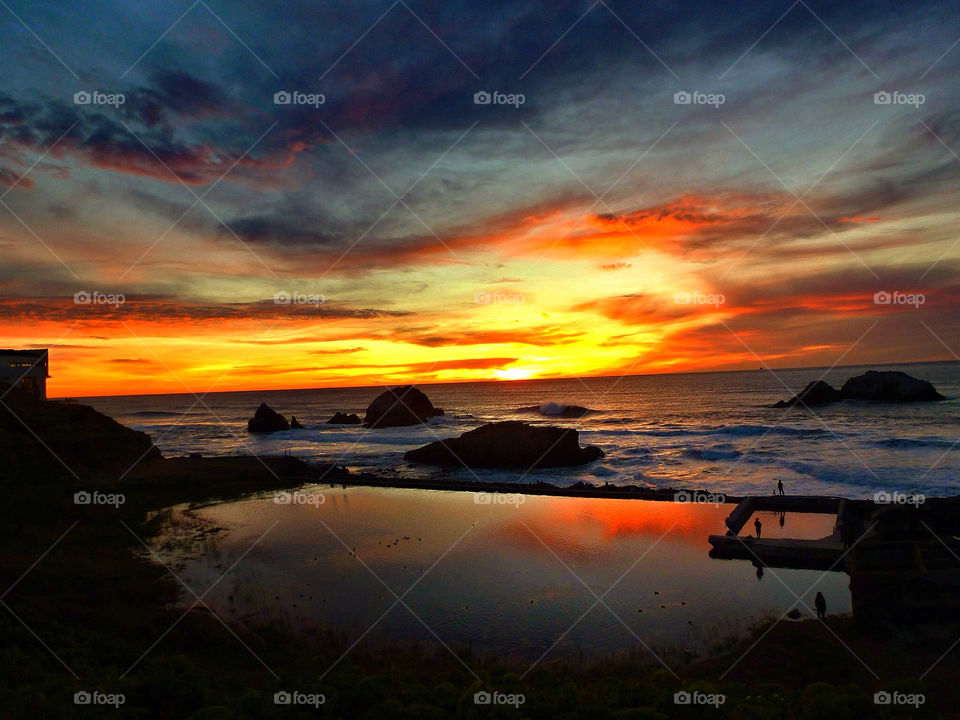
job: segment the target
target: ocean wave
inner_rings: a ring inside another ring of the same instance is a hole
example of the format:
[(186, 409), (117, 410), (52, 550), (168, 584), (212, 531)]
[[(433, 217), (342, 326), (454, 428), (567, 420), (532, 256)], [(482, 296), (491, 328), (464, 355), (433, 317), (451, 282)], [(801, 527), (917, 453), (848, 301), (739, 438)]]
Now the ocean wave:
[(156, 411), (149, 410), (145, 411), (139, 411), (126, 414), (131, 417), (154, 417), (158, 418), (167, 417), (178, 417), (187, 413), (164, 411)]
[(688, 448), (682, 453), (685, 457), (693, 459), (714, 461), (721, 460), (731, 460), (740, 458), (743, 453), (729, 444), (720, 444), (706, 448)]
[(642, 429), (634, 431), (636, 434), (654, 437), (678, 437), (728, 435), (743, 437), (761, 436), (767, 434), (797, 436), (819, 436), (830, 432), (821, 428), (796, 428), (788, 426), (742, 425), (731, 425), (729, 426), (706, 427), (687, 429)]
[(528, 406), (519, 408), (514, 412), (521, 413), (538, 413), (545, 416), (552, 417), (577, 418), (596, 413), (600, 411), (582, 406), (552, 402), (547, 401), (538, 406)]
[(936, 448), (950, 448), (957, 444), (957, 440), (952, 440), (947, 438), (935, 437), (922, 437), (918, 438), (888, 438), (872, 443), (877, 446), (884, 447), (908, 449), (925, 447)]

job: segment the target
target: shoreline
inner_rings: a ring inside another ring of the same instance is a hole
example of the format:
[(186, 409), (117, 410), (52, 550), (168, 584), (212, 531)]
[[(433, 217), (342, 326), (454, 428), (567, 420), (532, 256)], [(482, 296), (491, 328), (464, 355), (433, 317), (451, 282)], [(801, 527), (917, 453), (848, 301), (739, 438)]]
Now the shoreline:
[(288, 479), (301, 479), (303, 484), (309, 483), (347, 486), (488, 493), (504, 493), (545, 496), (585, 498), (629, 499), (662, 501), (687, 502), (678, 498), (683, 492), (690, 496), (717, 498), (720, 503), (739, 503), (744, 497), (712, 492), (704, 489), (646, 488), (635, 485), (616, 486), (612, 485), (593, 485), (581, 481), (569, 486), (561, 486), (542, 481), (531, 483), (501, 482), (488, 482), (472, 480), (450, 480), (423, 478), (396, 479), (370, 473), (359, 473), (331, 479), (322, 476), (318, 479), (308, 477)]
[[(354, 474), (343, 468), (338, 468), (349, 473), (331, 478), (324, 474), (317, 476), (292, 476), (281, 479), (302, 484), (328, 484), (332, 486), (430, 490), (485, 493), (505, 493), (540, 496), (637, 500), (686, 503), (737, 504), (748, 498), (777, 498), (788, 503), (794, 502), (799, 505), (829, 500), (844, 501), (849, 503), (883, 505), (872, 499), (823, 494), (751, 495), (733, 495), (701, 488), (651, 488), (634, 485), (595, 485), (582, 481), (564, 487), (543, 481), (529, 483), (423, 478), (401, 479), (365, 472)], [(960, 502), (960, 494), (937, 496), (924, 496), (924, 503)], [(255, 456), (267, 461), (276, 460), (278, 456)], [(787, 511), (804, 512), (802, 507)], [(321, 468), (339, 467), (320, 465)], [(276, 488), (267, 486), (263, 491)], [(330, 470), (319, 470), (325, 474)]]

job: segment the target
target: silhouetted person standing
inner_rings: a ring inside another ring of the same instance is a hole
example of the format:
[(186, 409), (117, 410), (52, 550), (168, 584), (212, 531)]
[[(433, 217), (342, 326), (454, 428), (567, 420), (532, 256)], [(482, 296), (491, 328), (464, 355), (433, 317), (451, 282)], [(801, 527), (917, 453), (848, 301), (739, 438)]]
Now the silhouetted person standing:
[(778, 493), (780, 496), (784, 496), (784, 487), (782, 481), (783, 480), (778, 479), (777, 484), (777, 489)]
[(761, 537), (761, 533), (762, 525), (760, 520), (756, 517), (754, 524), (756, 532), (756, 536), (758, 539)]
[(817, 614), (818, 620), (824, 620), (826, 615), (826, 602), (824, 597), (822, 593), (818, 591), (815, 598), (815, 606)]

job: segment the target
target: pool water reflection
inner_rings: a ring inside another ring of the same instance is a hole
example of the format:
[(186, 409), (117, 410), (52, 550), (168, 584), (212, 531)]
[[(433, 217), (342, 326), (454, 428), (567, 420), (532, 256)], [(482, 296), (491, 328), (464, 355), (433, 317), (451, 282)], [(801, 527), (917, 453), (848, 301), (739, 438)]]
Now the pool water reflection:
[[(766, 568), (761, 580), (750, 562), (710, 560), (707, 536), (724, 530), (724, 520), (733, 507), (648, 501), (521, 496), (509, 504), (463, 492), (317, 486), (301, 488), (298, 502), (277, 504), (273, 494), (201, 508), (194, 515), (227, 530), (201, 550), (168, 542), (180, 526), (173, 522), (158, 543), (163, 557), (199, 595), (236, 563), (204, 600), (224, 618), (280, 618), (306, 631), (329, 625), (348, 632), (429, 641), (486, 652), (535, 658), (543, 654), (598, 654), (649, 647), (699, 652), (764, 618), (781, 616), (798, 603), (795, 594), (810, 608), (817, 590), (825, 594), (830, 612), (850, 612), (849, 581), (844, 573)], [(823, 516), (786, 515), (784, 528), (797, 537), (822, 535)], [(779, 530), (778, 518), (770, 517), (763, 523)]]

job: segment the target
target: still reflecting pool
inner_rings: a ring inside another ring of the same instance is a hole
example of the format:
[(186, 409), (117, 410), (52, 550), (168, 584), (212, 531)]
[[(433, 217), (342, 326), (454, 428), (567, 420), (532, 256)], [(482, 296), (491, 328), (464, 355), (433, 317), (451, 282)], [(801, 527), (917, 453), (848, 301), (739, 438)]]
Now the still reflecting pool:
[[(176, 508), (157, 544), (159, 554), (198, 595), (212, 586), (204, 601), (225, 618), (279, 619), (308, 633), (328, 625), (358, 636), (418, 639), (481, 652), (536, 658), (544, 654), (601, 654), (628, 650), (697, 653), (767, 617), (780, 617), (796, 605), (807, 618), (817, 590), (827, 597), (829, 613), (850, 613), (849, 579), (844, 573), (766, 568), (761, 575), (749, 562), (710, 560), (707, 536), (724, 531), (724, 520), (733, 507), (648, 501), (525, 496), (485, 496), (463, 492), (323, 486), (302, 487), (296, 495), (277, 498), (272, 494), (194, 509)], [(761, 517), (771, 536), (822, 537), (832, 530), (832, 516), (804, 515)]]

